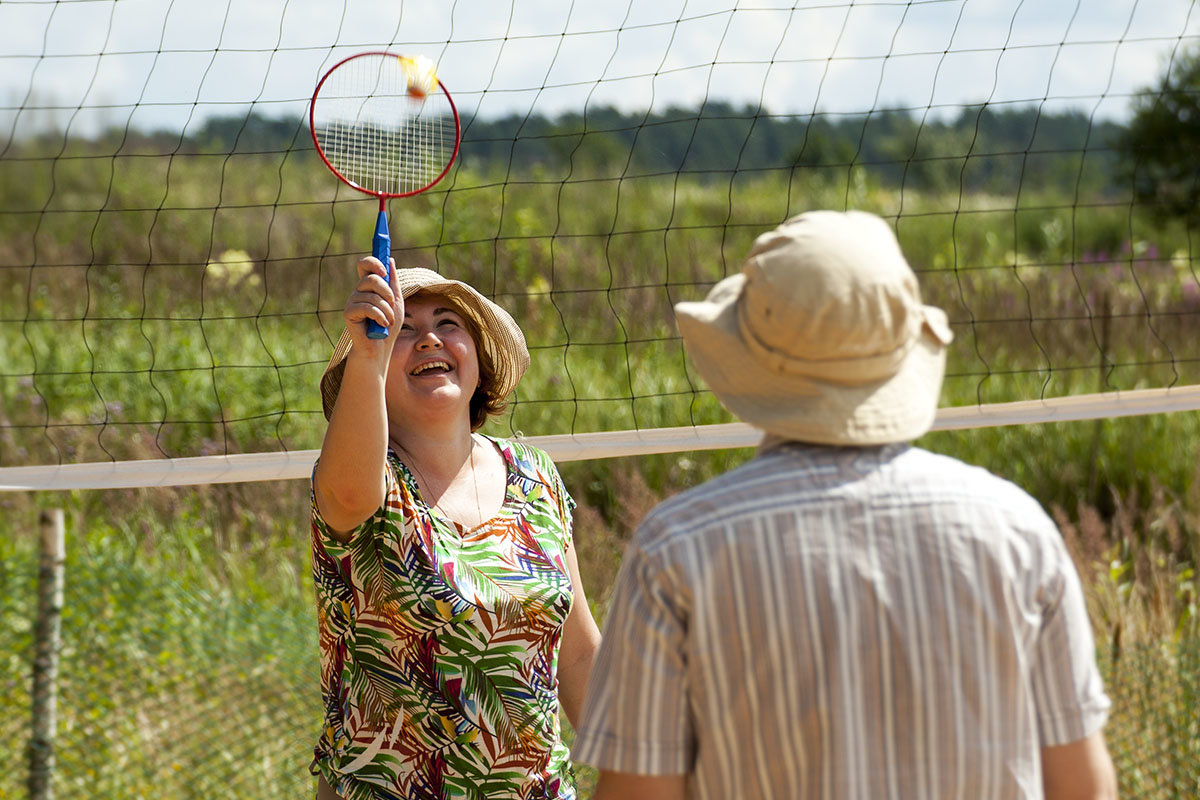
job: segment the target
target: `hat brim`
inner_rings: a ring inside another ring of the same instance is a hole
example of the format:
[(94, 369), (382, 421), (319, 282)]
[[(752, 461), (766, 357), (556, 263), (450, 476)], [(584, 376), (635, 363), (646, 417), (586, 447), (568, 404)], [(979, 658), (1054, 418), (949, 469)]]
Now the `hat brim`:
[[(819, 444), (864, 446), (909, 441), (928, 431), (936, 415), (945, 365), (945, 344), (950, 334), (936, 318), (926, 325), (896, 371), (886, 379), (848, 385), (782, 372), (763, 364), (743, 341), (736, 310), (746, 278), (740, 273), (718, 282), (704, 301), (678, 303), (675, 308), (677, 323), (688, 353), (699, 374), (726, 408), (743, 421), (784, 438)], [(925, 306), (930, 313), (941, 311)]]
[[(470, 319), (479, 334), (477, 345), (491, 362), (495, 380), (488, 393), (497, 401), (503, 401), (513, 392), (531, 362), (523, 332), (509, 313), (464, 282), (446, 278), (431, 270), (420, 268), (403, 268), (396, 271), (402, 297), (406, 299), (418, 293), (434, 294), (449, 299)], [(352, 347), (352, 339), (348, 330), (343, 330), (320, 381), (324, 418), (330, 419), (338, 395), (347, 357)]]

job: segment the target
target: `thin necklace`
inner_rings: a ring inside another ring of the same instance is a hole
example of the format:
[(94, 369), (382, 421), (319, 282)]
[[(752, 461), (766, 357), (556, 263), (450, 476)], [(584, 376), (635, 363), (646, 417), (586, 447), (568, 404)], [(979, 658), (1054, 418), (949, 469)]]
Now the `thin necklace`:
[[(482, 525), (483, 521), (475, 460), (476, 440), (472, 434), (471, 439), (471, 449), (469, 455), (469, 460), (475, 498), (478, 524)], [(398, 447), (408, 456), (408, 462), (424, 489), (422, 495), (426, 491), (432, 491), (432, 484), (425, 478), (423, 472), (417, 467), (415, 457), (403, 446), (397, 443)], [(463, 524), (458, 520), (446, 509), (441, 506), (441, 497), (430, 508), (438, 512), (441, 517)], [(464, 527), (475, 527), (464, 524)]]

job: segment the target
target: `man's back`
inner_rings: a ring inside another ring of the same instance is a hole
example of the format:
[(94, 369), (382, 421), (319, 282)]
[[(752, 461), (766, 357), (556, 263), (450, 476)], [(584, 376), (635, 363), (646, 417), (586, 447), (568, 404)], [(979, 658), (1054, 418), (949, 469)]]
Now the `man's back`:
[(1102, 727), (1108, 705), (1095, 666), (1092, 640), (1076, 575), (1056, 529), (1035, 501), (1012, 485), (981, 470), (901, 444), (879, 448), (834, 448), (785, 443), (742, 467), (666, 502), (648, 516), (627, 553), (618, 591), (630, 600), (616, 607), (604, 630), (639, 659), (597, 663), (588, 721), (576, 757), (614, 770), (650, 774), (690, 773), (694, 796), (702, 798), (1002, 798), (1041, 797), (1040, 747), (1079, 740)]

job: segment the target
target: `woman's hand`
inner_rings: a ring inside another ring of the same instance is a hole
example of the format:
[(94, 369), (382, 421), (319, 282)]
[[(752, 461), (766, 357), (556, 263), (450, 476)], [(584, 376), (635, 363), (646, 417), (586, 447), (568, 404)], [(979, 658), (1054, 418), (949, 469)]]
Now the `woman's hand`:
[[(391, 260), (391, 281), (388, 280), (388, 271), (380, 261), (372, 256), (366, 256), (357, 262), (358, 281), (347, 302), (342, 314), (353, 343), (350, 355), (370, 360), (383, 368), (389, 360), (396, 333), (403, 320), (404, 312), (404, 301), (400, 293), (394, 258)], [(372, 339), (367, 336), (367, 323), (368, 319), (390, 330), (387, 339)]]

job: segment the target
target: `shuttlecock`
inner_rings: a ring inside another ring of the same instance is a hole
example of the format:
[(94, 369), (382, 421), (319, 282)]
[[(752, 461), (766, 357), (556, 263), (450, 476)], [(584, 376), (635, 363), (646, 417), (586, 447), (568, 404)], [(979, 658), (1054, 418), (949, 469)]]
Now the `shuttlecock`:
[(423, 99), (436, 90), (438, 83), (435, 63), (426, 56), (399, 56), (398, 58), (407, 80), (407, 93), (414, 98)]

